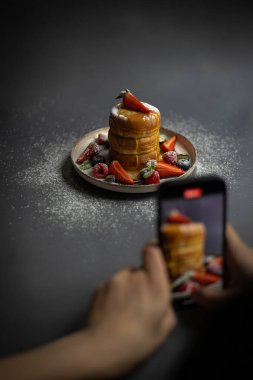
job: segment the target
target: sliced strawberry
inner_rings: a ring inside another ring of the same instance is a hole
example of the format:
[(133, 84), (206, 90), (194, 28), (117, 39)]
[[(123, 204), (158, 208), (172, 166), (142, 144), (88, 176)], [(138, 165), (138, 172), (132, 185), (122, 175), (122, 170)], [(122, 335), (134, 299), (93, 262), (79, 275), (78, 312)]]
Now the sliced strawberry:
[(175, 136), (172, 137), (168, 140), (161, 144), (161, 147), (163, 151), (173, 151), (175, 147), (177, 137)]
[(131, 176), (129, 175), (118, 161), (115, 160), (111, 162), (109, 166), (109, 173), (115, 176), (118, 181), (124, 184), (129, 185), (133, 185), (134, 183), (134, 182)]
[(123, 101), (122, 101), (125, 108), (127, 108), (131, 110), (138, 111), (142, 112), (147, 113), (151, 112), (151, 110), (147, 108), (144, 104), (131, 93), (130, 90), (126, 89), (122, 91), (121, 91), (119, 95), (116, 99), (121, 98), (123, 98)]
[(190, 281), (186, 282), (179, 286), (180, 287), (176, 290), (178, 291), (183, 292), (187, 291), (186, 292), (192, 293), (198, 290), (199, 290), (200, 286), (197, 282), (192, 281), (188, 280)]
[(154, 171), (150, 176), (145, 179), (145, 183), (148, 184), (159, 184), (160, 182), (160, 176), (158, 172), (159, 171)]
[(179, 176), (185, 173), (182, 169), (176, 166), (166, 163), (162, 161), (158, 161), (156, 165), (156, 169), (159, 173), (161, 178), (171, 177), (175, 176)]
[(91, 158), (99, 153), (100, 149), (97, 143), (93, 142), (91, 142), (85, 149), (78, 158), (77, 157), (76, 163), (80, 164), (87, 160), (87, 159)]
[(195, 271), (192, 277), (192, 280), (202, 285), (208, 285), (216, 282), (220, 280), (221, 278), (221, 277), (216, 275), (202, 272)]
[(171, 223), (188, 224), (191, 223), (191, 219), (188, 217), (178, 212), (173, 212), (168, 216), (167, 220), (170, 224)]

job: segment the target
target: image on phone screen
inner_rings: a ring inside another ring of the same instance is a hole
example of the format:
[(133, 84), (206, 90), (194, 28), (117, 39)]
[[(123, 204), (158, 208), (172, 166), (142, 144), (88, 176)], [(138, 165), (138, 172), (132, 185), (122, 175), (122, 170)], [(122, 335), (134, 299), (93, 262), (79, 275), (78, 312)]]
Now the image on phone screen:
[(170, 197), (164, 197), (160, 199), (160, 238), (171, 281), (173, 300), (178, 300), (182, 303), (191, 303), (191, 293), (197, 290), (201, 287), (213, 287), (220, 288), (223, 286), (224, 260), (223, 252), (224, 248), (224, 193), (220, 192), (214, 192), (204, 193), (201, 187), (196, 187), (182, 190), (182, 195)]

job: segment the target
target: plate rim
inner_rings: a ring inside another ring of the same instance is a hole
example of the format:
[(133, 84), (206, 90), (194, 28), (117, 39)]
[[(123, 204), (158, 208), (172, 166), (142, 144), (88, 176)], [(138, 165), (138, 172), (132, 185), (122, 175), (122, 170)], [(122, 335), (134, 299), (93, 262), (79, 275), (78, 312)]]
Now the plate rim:
[[(79, 175), (88, 182), (95, 186), (111, 191), (119, 192), (124, 193), (145, 193), (154, 192), (158, 190), (160, 184), (142, 185), (143, 184), (130, 185), (126, 185), (118, 183), (113, 183), (107, 182), (102, 179), (98, 179), (82, 171), (76, 163), (74, 159), (74, 155), (76, 148), (82, 140), (91, 137), (96, 134), (108, 132), (109, 130), (109, 126), (105, 127), (99, 128), (86, 133), (77, 139), (74, 144), (71, 150), (71, 158), (72, 164)], [(180, 138), (185, 140), (190, 145), (193, 150), (194, 158), (190, 154), (192, 162), (194, 160), (193, 164), (189, 170), (182, 175), (178, 177), (173, 177), (161, 179), (161, 183), (167, 182), (178, 181), (182, 180), (191, 175), (195, 169), (197, 165), (197, 152), (195, 147), (193, 143), (186, 137), (180, 133), (174, 131), (161, 126), (160, 133), (164, 131), (166, 134), (180, 136)]]

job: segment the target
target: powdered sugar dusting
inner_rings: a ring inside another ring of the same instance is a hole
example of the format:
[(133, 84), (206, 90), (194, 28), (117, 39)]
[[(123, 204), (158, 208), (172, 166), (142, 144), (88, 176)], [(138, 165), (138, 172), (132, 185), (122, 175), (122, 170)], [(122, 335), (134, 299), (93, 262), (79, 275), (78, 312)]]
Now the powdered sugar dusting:
[[(155, 223), (156, 204), (152, 200), (138, 196), (134, 199), (119, 195), (111, 196), (111, 193), (103, 193), (101, 189), (90, 185), (76, 175), (71, 163), (69, 153), (76, 139), (70, 137), (67, 139), (59, 139), (54, 143), (46, 144), (43, 138), (35, 143), (36, 148), (40, 147), (42, 154), (41, 158), (24, 170), (17, 172), (12, 181), (18, 181), (19, 185), (33, 187), (34, 198), (29, 200), (30, 207), (34, 208), (35, 216), (41, 218), (44, 216), (51, 221), (59, 222), (64, 226), (67, 233), (71, 233), (71, 231), (82, 230), (89, 232), (94, 232), (100, 225), (114, 233), (118, 231), (119, 226), (124, 231), (125, 226), (123, 222), (125, 220), (130, 219), (133, 226), (145, 220), (145, 223)], [(27, 153), (27, 162), (32, 162), (31, 158), (33, 150), (31, 146), (31, 151)]]
[(237, 183), (236, 174), (238, 167), (239, 169), (240, 162), (238, 146), (240, 142), (232, 137), (225, 134), (223, 135), (210, 132), (211, 128), (207, 130), (206, 128), (193, 118), (185, 119), (180, 117), (176, 117), (172, 120), (165, 119), (162, 125), (166, 128), (182, 134), (192, 142), (197, 151), (197, 169), (195, 173), (196, 176), (200, 176), (214, 174), (221, 176), (226, 182), (229, 187)]
[(150, 111), (160, 114), (160, 112), (158, 108), (154, 106), (144, 102), (142, 102)]
[[(44, 217), (54, 223), (61, 223), (69, 234), (75, 230), (86, 230), (94, 233), (99, 224), (111, 231), (112, 234), (117, 234), (118, 228), (126, 229), (124, 221), (131, 220), (131, 227), (146, 223), (155, 228), (156, 222), (156, 198), (154, 194), (133, 197), (126, 195), (104, 192), (99, 188), (89, 185), (75, 173), (72, 167), (69, 154), (72, 147), (78, 137), (73, 135), (69, 136), (63, 135), (58, 131), (54, 141), (48, 144), (43, 137), (38, 141), (31, 140), (31, 147), (26, 153), (26, 162), (31, 163), (26, 169), (18, 171), (10, 180), (18, 183), (21, 190), (28, 187), (33, 189), (34, 198), (29, 199), (29, 207), (33, 207), (35, 217), (40, 218)], [(177, 117), (175, 121), (166, 120), (162, 123), (165, 127), (185, 135), (196, 147), (198, 155), (197, 176), (211, 173), (220, 175), (231, 185), (236, 183), (236, 170), (238, 166), (231, 153), (236, 154), (237, 150), (235, 142), (231, 137), (217, 135), (212, 133), (194, 119), (187, 120)], [(41, 153), (40, 158), (34, 161), (33, 156), (34, 149), (39, 149)]]

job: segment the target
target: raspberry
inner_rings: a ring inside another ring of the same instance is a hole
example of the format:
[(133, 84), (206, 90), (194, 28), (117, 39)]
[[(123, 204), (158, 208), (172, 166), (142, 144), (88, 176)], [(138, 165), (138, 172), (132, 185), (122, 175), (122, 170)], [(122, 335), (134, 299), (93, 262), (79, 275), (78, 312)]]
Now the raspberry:
[(148, 184), (159, 184), (160, 182), (160, 176), (158, 172), (159, 171), (154, 171), (152, 175), (145, 179), (145, 183)]
[(100, 178), (104, 178), (108, 175), (109, 169), (108, 171), (108, 166), (106, 164), (102, 163), (99, 163), (93, 167), (92, 171), (95, 177)]
[(97, 142), (99, 145), (103, 145), (106, 144), (107, 140), (107, 135), (99, 133), (101, 134), (98, 135)]
[(163, 154), (163, 161), (166, 161), (164, 162), (174, 165), (178, 164), (177, 163), (177, 153), (174, 151), (169, 151)]

